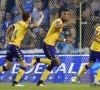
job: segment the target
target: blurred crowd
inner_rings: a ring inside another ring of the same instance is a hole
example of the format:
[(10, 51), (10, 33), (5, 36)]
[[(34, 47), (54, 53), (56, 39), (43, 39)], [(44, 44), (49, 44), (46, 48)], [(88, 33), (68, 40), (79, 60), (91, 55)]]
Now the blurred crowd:
[[(74, 25), (67, 27), (64, 28), (62, 33), (61, 33), (60, 37), (66, 38), (71, 37), (74, 39), (74, 42), (71, 44), (63, 42), (61, 43), (57, 43), (56, 47), (58, 52), (66, 54), (67, 53), (78, 53), (81, 47), (84, 53), (88, 53), (88, 48), (90, 47), (93, 33), (94, 31), (94, 26), (98, 23), (100, 22), (100, 1), (98, 0), (0, 0), (0, 47), (1, 49), (5, 49), (6, 48), (5, 37), (7, 30), (7, 29), (9, 26), (9, 25), (13, 24), (18, 21), (22, 19), (20, 15), (24, 12), (30, 12), (32, 16), (32, 23), (37, 21), (38, 19), (39, 21), (39, 12), (42, 11), (44, 15), (44, 18), (42, 22), (41, 26), (35, 29), (31, 30), (31, 32), (27, 32), (25, 38), (22, 43), (21, 48), (26, 49), (42, 49), (43, 40), (45, 37), (48, 31), (50, 26), (55, 19), (60, 17), (61, 12), (63, 8), (68, 8), (68, 9), (70, 12), (70, 16), (69, 20), (71, 19), (75, 19), (76, 21), (75, 25)], [(81, 19), (81, 24), (80, 22)]]

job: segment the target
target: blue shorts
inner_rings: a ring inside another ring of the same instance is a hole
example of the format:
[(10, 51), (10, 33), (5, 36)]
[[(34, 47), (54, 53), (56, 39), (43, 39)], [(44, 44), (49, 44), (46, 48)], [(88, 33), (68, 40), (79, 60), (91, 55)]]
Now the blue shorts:
[(13, 62), (14, 57), (16, 60), (24, 60), (24, 57), (19, 47), (15, 45), (9, 44), (8, 43), (6, 56), (5, 58), (10, 61)]
[(57, 55), (56, 51), (55, 46), (53, 46), (49, 45), (44, 42), (43, 45), (43, 49), (44, 53), (48, 59), (54, 60), (57, 56)]
[(100, 60), (100, 52), (92, 51), (91, 49), (89, 57), (89, 62), (93, 63), (96, 62), (97, 58), (99, 62)]

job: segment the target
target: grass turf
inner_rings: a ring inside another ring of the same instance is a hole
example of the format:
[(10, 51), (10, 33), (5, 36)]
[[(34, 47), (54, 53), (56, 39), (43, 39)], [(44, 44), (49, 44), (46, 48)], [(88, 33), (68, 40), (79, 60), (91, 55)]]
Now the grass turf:
[(37, 84), (28, 83), (24, 83), (25, 86), (23, 87), (19, 87), (13, 86), (12, 87), (10, 83), (0, 83), (0, 90), (100, 90), (100, 87), (90, 87), (90, 84), (47, 84), (43, 87), (39, 87), (35, 85)]

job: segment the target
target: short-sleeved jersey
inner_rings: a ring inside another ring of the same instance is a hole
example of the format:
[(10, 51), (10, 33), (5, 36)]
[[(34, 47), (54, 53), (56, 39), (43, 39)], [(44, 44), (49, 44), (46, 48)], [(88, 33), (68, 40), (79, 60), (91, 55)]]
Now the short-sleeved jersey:
[[(100, 52), (100, 43), (99, 43), (95, 41), (93, 41), (93, 42), (90, 49), (94, 51)], [(94, 33), (94, 36), (100, 39), (100, 26), (99, 26), (97, 27), (96, 28), (96, 29)]]
[(62, 24), (62, 20), (59, 18), (55, 20), (52, 24), (47, 34), (45, 39), (44, 40), (45, 43), (52, 46), (55, 46), (56, 42), (56, 40), (57, 40), (59, 36), (62, 31), (63, 28), (57, 29), (55, 28), (56, 24), (57, 23)]
[(17, 46), (20, 46), (22, 41), (23, 40), (26, 33), (28, 29), (28, 24), (23, 21), (20, 21), (14, 24), (14, 26), (15, 28), (12, 35), (11, 42), (10, 40), (9, 44), (12, 44)]

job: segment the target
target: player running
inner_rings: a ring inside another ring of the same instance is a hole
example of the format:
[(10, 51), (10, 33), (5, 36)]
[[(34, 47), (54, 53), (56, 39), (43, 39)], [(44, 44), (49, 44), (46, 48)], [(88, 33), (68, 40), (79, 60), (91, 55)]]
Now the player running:
[[(87, 64), (84, 66), (83, 67), (79, 73), (78, 74), (76, 79), (76, 83), (79, 83), (80, 81), (80, 79), (85, 72), (90, 68), (91, 68), (98, 58), (99, 62), (100, 60), (100, 25), (96, 25), (95, 27), (95, 31), (93, 36), (93, 40), (90, 50), (90, 52), (88, 64)], [(95, 78), (95, 82), (94, 80), (93, 85), (100, 85), (99, 81), (100, 79), (100, 69), (99, 67), (97, 74)]]
[[(13, 58), (16, 58), (16, 60), (20, 65), (21, 66), (16, 77), (14, 82), (13, 82), (12, 86), (22, 86), (24, 85), (19, 85), (18, 83), (20, 79), (21, 79), (24, 74), (26, 70), (27, 65), (23, 55), (20, 49), (20, 47), (21, 43), (24, 38), (25, 35), (28, 30), (28, 28), (30, 29), (38, 27), (41, 23), (43, 19), (44, 16), (42, 12), (40, 12), (40, 17), (39, 21), (38, 21), (34, 24), (30, 24), (31, 22), (31, 15), (28, 13), (26, 12), (22, 14), (22, 18), (23, 20), (18, 22), (13, 25), (9, 26), (8, 31), (7, 29), (6, 38), (5, 36), (7, 44), (9, 41), (9, 44), (7, 46), (7, 53), (5, 59), (7, 60), (6, 65), (7, 66), (0, 66), (0, 72), (7, 71), (12, 67), (13, 63)], [(14, 29), (11, 40), (10, 39), (10, 43), (9, 40), (10, 32)]]
[(44, 71), (38, 83), (37, 82), (37, 86), (44, 86), (43, 80), (44, 81), (45, 81), (53, 68), (55, 67), (53, 66), (59, 66), (60, 64), (60, 60), (58, 56), (57, 55), (55, 47), (56, 42), (68, 42), (70, 43), (74, 40), (71, 38), (66, 38), (68, 39), (60, 38), (59, 36), (62, 31), (63, 27), (68, 26), (75, 23), (75, 21), (73, 20), (68, 21), (70, 22), (65, 22), (68, 20), (69, 16), (69, 11), (67, 9), (63, 9), (61, 13), (61, 17), (55, 20), (52, 24), (44, 40), (43, 49), (44, 50), (44, 54), (45, 54), (47, 58), (43, 58), (35, 57), (34, 58), (31, 63), (31, 66), (35, 65), (38, 61), (39, 62), (44, 63), (48, 65), (46, 69)]

